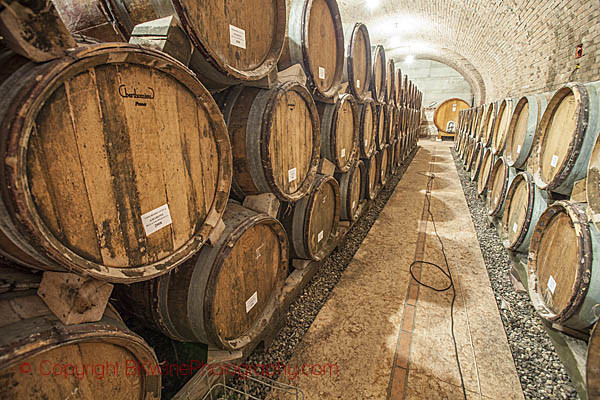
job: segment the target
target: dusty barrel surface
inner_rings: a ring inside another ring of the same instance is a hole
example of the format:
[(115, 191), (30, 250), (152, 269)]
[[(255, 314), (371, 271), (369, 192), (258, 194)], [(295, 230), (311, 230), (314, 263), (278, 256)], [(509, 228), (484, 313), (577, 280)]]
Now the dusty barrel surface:
[(321, 140), (318, 111), (310, 94), (304, 86), (295, 82), (280, 83), (270, 90), (238, 86), (217, 97), (228, 128), (232, 146), (234, 173), (232, 192), (237, 198), (242, 199), (247, 195), (254, 195), (262, 193), (273, 193), (282, 201), (297, 201), (308, 193), (314, 180), (318, 167), (321, 149)]
[(371, 85), (372, 98), (379, 103), (384, 102), (386, 97), (386, 68), (387, 68), (385, 51), (383, 45), (376, 45), (371, 48), (372, 58), (372, 72)]
[(287, 210), (279, 217), (285, 227), (289, 237), (292, 254), (296, 258), (320, 261), (331, 253), (338, 240), (338, 227), (340, 219), (340, 191), (338, 182), (333, 176), (318, 175), (313, 190), (310, 195), (294, 204), (293, 208)]
[(365, 184), (366, 180), (366, 169), (364, 164), (361, 160), (357, 160), (348, 172), (341, 174), (340, 173), (336, 174), (336, 178), (339, 184), (340, 189), (341, 209), (340, 216), (341, 220), (350, 221), (356, 221), (359, 216), (360, 207), (366, 199), (366, 188)]
[(480, 168), (477, 179), (477, 192), (479, 196), (483, 196), (487, 194), (486, 190), (488, 186), (490, 177), (495, 160), (495, 156), (494, 155), (489, 148), (484, 148), (482, 154)]
[(350, 91), (355, 97), (359, 101), (365, 100), (368, 96), (368, 92), (371, 85), (372, 71), (371, 44), (367, 27), (361, 23), (345, 25), (344, 34), (346, 53), (346, 58), (344, 66), (343, 80), (348, 82)]
[[(301, 64), (307, 76), (307, 85), (313, 95), (318, 99), (328, 100), (337, 95), (341, 84), (344, 67), (344, 35), (338, 6), (336, 0), (292, 0), (289, 4), (289, 21), (287, 42), (278, 64), (281, 70), (296, 64)], [(250, 7), (245, 4), (240, 3), (241, 7), (256, 8), (254, 4)]]
[(284, 44), (286, 28), (286, 0), (257, 0), (251, 8), (240, 2), (229, 3), (225, 6), (222, 1), (211, 1), (203, 3), (191, 0), (107, 0), (100, 2), (95, 1), (55, 0), (55, 4), (62, 18), (71, 32), (89, 36), (106, 42), (121, 41), (128, 41), (135, 25), (175, 15), (182, 29), (198, 53), (190, 65), (208, 87), (213, 88), (226, 87), (240, 81), (255, 81), (263, 78), (276, 66)]
[(395, 64), (393, 59), (387, 59), (386, 74), (386, 92), (385, 101), (389, 104), (393, 104), (395, 101)]
[(600, 130), (600, 97), (598, 91), (600, 87), (600, 81), (583, 85), (576, 83), (568, 84), (556, 92), (549, 102), (539, 124), (539, 137), (535, 155), (536, 170), (534, 176), (537, 184), (540, 188), (563, 194), (571, 194), (574, 182), (586, 177), (588, 164), (594, 144)]
[(230, 143), (221, 114), (209, 93), (187, 68), (163, 53), (126, 44), (113, 43), (81, 47), (71, 51), (68, 57), (37, 65), (27, 63), (1, 85), (4, 96), (0, 104), (0, 123), (6, 139), (0, 150), (3, 171), (0, 210), (2, 216), (0, 250), (4, 256), (27, 266), (43, 269), (67, 269), (111, 282), (130, 282), (149, 279), (167, 272), (194, 254), (204, 243), (219, 221), (225, 207), (231, 184), (232, 164)]
[(214, 245), (205, 247), (194, 257), (172, 272), (157, 279), (132, 285), (115, 288), (118, 306), (153, 328), (176, 340), (188, 342), (202, 342), (221, 349), (240, 350), (261, 339), (264, 327), (274, 317), (278, 300), (288, 269), (289, 245), (286, 233), (280, 222), (267, 215), (254, 212), (230, 201), (223, 218), (225, 229)]
[[(65, 394), (76, 393), (79, 399), (159, 399), (161, 394), (161, 383), (160, 368), (154, 351), (143, 339), (129, 330), (114, 309), (109, 305), (100, 321), (75, 325), (64, 325), (56, 318), (37, 294), (35, 289), (0, 293), (0, 311), (2, 315), (0, 328), (0, 398), (7, 399), (63, 398)], [(83, 368), (94, 364), (101, 365), (84, 373)], [(133, 370), (132, 365), (148, 367)], [(126, 366), (130, 367), (128, 374), (125, 370)]]
[(338, 97), (337, 101), (333, 104), (321, 103), (317, 103), (317, 107), (321, 125), (320, 131), (321, 137), (321, 156), (328, 159), (334, 163), (338, 172), (347, 172), (359, 154), (358, 138), (359, 124), (359, 118), (357, 104), (353, 96), (349, 94), (343, 94)]
[(514, 169), (513, 169), (508, 166), (503, 158), (498, 158), (494, 164), (490, 175), (486, 199), (486, 205), (489, 215), (494, 217), (501, 216), (505, 208), (505, 201), (507, 192), (516, 174)]
[(530, 244), (528, 264), (529, 273), (528, 286), (530, 297), (534, 306), (541, 317), (549, 321), (576, 329), (586, 329), (599, 319), (595, 310), (600, 302), (600, 263), (598, 257), (600, 234), (593, 224), (589, 224), (583, 204), (566, 201), (557, 201), (547, 208), (540, 217), (534, 231)]
[(370, 157), (376, 149), (377, 133), (377, 111), (375, 103), (372, 99), (369, 98), (358, 106), (359, 120), (359, 142), (360, 156), (366, 158)]
[(507, 192), (502, 220), (502, 226), (504, 238), (503, 243), (506, 248), (513, 251), (526, 253), (529, 249), (531, 238), (533, 234), (534, 228), (540, 216), (545, 210), (549, 202), (547, 192), (541, 190), (535, 185), (533, 176), (528, 172), (524, 171), (517, 174), (513, 180)]
[(510, 98), (506, 98), (499, 103), (498, 110), (494, 126), (494, 130), (491, 142), (491, 149), (494, 154), (499, 155), (503, 154), (507, 139), (507, 132), (511, 117), (513, 112), (514, 100)]
[[(438, 130), (448, 133), (454, 133), (457, 131), (458, 115), (460, 111), (468, 109), (469, 107), (467, 103), (461, 99), (455, 98), (446, 100), (436, 107), (434, 114), (434, 123)], [(467, 124), (470, 125), (470, 119)]]
[(515, 168), (522, 169), (525, 167), (537, 138), (537, 126), (546, 108), (548, 101), (548, 94), (538, 94), (521, 97), (514, 105), (513, 111), (507, 131), (506, 147), (504, 153), (508, 165)]
[(366, 197), (371, 200), (373, 200), (376, 198), (378, 191), (378, 181), (377, 152), (374, 152), (370, 158), (363, 160), (366, 172), (365, 175), (365, 187)]

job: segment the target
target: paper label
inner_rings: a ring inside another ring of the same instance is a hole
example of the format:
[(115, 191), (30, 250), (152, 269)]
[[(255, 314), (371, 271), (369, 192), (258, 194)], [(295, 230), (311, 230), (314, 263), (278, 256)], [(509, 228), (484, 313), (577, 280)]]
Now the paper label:
[(494, 204), (497, 205), (498, 203), (498, 197), (496, 197), (494, 201)]
[(166, 204), (146, 213), (141, 216), (144, 229), (147, 236), (171, 224), (172, 222), (168, 206), (168, 204)]
[(455, 112), (457, 107), (456, 104), (453, 104), (452, 111)]
[(296, 172), (296, 168), (293, 168), (288, 171), (288, 181), (290, 182), (294, 182), (292, 181), (296, 180), (297, 176)]
[(325, 79), (326, 75), (325, 75), (326, 73), (325, 68), (321, 67), (318, 68), (318, 73), (319, 79)]
[(550, 275), (549, 279), (548, 280), (547, 286), (551, 293), (554, 294), (557, 285), (556, 282), (552, 276)]
[(516, 234), (517, 230), (517, 223), (514, 223), (513, 228), (513, 232), (515, 232)]
[(230, 44), (237, 47), (244, 49), (246, 49), (246, 41), (245, 30), (242, 29), (234, 26), (230, 24), (229, 26), (230, 40)]
[(357, 201), (353, 201), (352, 204), (352, 208), (354, 209), (356, 202)]
[(558, 160), (558, 156), (557, 155), (553, 155), (551, 161), (550, 165), (552, 166), (550, 167), (556, 167), (557, 165)]
[(368, 140), (366, 138), (365, 141), (365, 146), (364, 144), (365, 148), (367, 148), (368, 144)]
[(520, 153), (521, 151), (521, 145), (518, 145), (517, 148), (517, 153)]
[(360, 80), (357, 80), (356, 83), (356, 87), (359, 88), (360, 88)]
[(318, 234), (317, 239), (319, 244), (320, 241), (322, 241), (324, 233), (323, 235), (323, 231), (320, 231)]
[(246, 313), (247, 313), (257, 304), (258, 300), (257, 296), (257, 292), (254, 292), (252, 296), (246, 301)]
[(346, 149), (344, 147), (341, 151), (341, 157), (344, 158), (346, 153)]

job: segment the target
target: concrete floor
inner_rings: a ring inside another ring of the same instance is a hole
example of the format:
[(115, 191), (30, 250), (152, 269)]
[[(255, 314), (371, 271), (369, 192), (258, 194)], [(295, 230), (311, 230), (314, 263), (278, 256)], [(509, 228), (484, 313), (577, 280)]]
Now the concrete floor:
[[(463, 399), (450, 329), (450, 311), (451, 291), (439, 293), (418, 285), (410, 276), (409, 265), (416, 259), (425, 259), (443, 266), (443, 258), (431, 222), (427, 220), (425, 191), (430, 171), (435, 174), (431, 207), (454, 277), (457, 295), (454, 313), (457, 343), (468, 399), (523, 399), (522, 391), (470, 216), (450, 150), (451, 143), (445, 142), (423, 141), (412, 163), (327, 302), (303, 339), (289, 365), (301, 371), (295, 379), (281, 378), (303, 390), (307, 399)], [(421, 281), (442, 288), (448, 280), (432, 267), (424, 266), (421, 272)]]

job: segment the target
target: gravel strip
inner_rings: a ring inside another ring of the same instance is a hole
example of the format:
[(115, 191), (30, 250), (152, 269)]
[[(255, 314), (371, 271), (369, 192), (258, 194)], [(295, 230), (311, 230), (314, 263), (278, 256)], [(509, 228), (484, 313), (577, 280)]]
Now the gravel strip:
[(527, 293), (519, 293), (515, 291), (509, 276), (512, 266), (510, 258), (501, 241), (495, 228), (489, 222), (484, 201), (477, 197), (476, 182), (471, 182), (469, 173), (463, 169), (463, 165), (457, 154), (452, 151), (455, 163), (475, 228), (485, 263), (508, 339), (509, 344), (524, 393), (526, 399), (575, 399), (579, 398), (564, 367), (559, 358), (540, 318), (531, 303)]

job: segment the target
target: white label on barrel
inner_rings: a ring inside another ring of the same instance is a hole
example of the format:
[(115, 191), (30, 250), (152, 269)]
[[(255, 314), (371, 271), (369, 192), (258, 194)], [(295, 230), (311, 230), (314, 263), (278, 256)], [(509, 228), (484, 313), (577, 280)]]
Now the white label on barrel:
[(495, 197), (494, 204), (497, 205), (498, 203), (498, 197)]
[(365, 139), (365, 148), (369, 147), (368, 146), (368, 139)]
[(556, 167), (557, 165), (558, 160), (558, 156), (557, 155), (553, 155), (551, 161), (550, 165), (552, 166), (550, 167)]
[(456, 106), (457, 108), (456, 104), (453, 104), (452, 111), (455, 112), (456, 110)]
[(517, 230), (517, 223), (514, 223), (513, 228), (513, 232), (515, 232), (516, 234)]
[(324, 233), (323, 235), (323, 231), (320, 231), (318, 234), (317, 239), (319, 244), (320, 241), (322, 241)]
[(341, 157), (344, 158), (346, 153), (346, 149), (344, 147), (341, 151)]
[(296, 168), (293, 168), (288, 171), (288, 181), (290, 182), (294, 182), (292, 181), (296, 180), (297, 176), (296, 172)]
[(352, 204), (352, 209), (354, 209), (356, 201), (353, 201)]
[(551, 293), (554, 294), (557, 285), (556, 282), (552, 276), (550, 274), (548, 281), (547, 286)]
[(521, 151), (521, 145), (518, 145), (517, 148), (517, 153), (519, 154)]
[(257, 304), (258, 300), (257, 296), (257, 292), (254, 292), (252, 296), (246, 301), (246, 311), (247, 313)]
[(321, 67), (319, 67), (318, 70), (319, 79), (325, 79), (326, 75), (326, 73), (325, 68)]
[(359, 88), (360, 88), (360, 80), (357, 80), (356, 83), (356, 87)]
[(172, 222), (169, 209), (167, 204), (166, 204), (146, 213), (141, 216), (144, 229), (147, 236), (171, 224)]
[(230, 40), (230, 44), (237, 47), (244, 49), (246, 49), (246, 41), (245, 30), (242, 29), (237, 27), (230, 24), (229, 26)]

